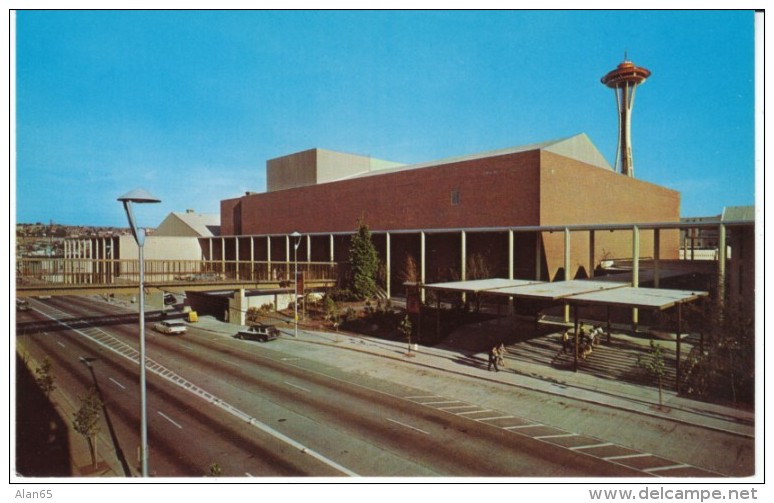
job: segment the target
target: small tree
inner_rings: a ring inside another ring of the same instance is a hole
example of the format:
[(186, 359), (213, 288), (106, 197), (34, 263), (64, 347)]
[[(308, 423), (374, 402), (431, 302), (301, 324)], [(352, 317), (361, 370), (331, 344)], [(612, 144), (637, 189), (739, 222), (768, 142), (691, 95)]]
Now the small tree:
[(413, 327), (409, 315), (405, 315), (405, 316), (399, 325), (399, 329), (406, 339), (408, 343), (408, 354), (411, 355), (411, 338)]
[(102, 402), (99, 397), (96, 389), (93, 386), (85, 397), (79, 397), (81, 401), (81, 407), (74, 415), (73, 428), (87, 440), (92, 458), (92, 464), (96, 469), (97, 463), (97, 446), (96, 437), (101, 429), (100, 425)]
[(352, 274), (350, 289), (358, 299), (363, 300), (372, 297), (377, 291), (376, 279), (379, 269), (379, 263), (377, 251), (372, 241), (370, 231), (368, 227), (361, 218), (358, 221), (358, 228), (356, 233), (352, 236), (349, 249)]
[(339, 311), (338, 306), (334, 300), (328, 295), (326, 295), (323, 302), (324, 306), (325, 317), (333, 324), (334, 328), (338, 329), (339, 323)]
[(54, 375), (52, 371), (52, 365), (49, 358), (45, 356), (41, 367), (35, 370), (37, 384), (45, 394), (46, 398), (49, 398), (50, 394), (56, 389)]
[(656, 344), (651, 339), (650, 344), (650, 351), (647, 357), (643, 358), (642, 355), (638, 355), (638, 365), (646, 370), (652, 378), (657, 378), (659, 395), (659, 408), (663, 407), (662, 389), (663, 387), (663, 378), (665, 374), (665, 364), (662, 347)]

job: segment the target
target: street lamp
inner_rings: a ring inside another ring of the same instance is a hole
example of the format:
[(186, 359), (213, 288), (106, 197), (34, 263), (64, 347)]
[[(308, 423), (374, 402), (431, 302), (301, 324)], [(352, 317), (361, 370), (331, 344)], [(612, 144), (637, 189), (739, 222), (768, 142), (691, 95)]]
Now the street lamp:
[(295, 319), (294, 328), (294, 336), (297, 337), (298, 335), (298, 308), (297, 304), (298, 300), (298, 265), (297, 254), (301, 239), (301, 234), (296, 231), (290, 235), (295, 239), (294, 248), (295, 278), (294, 276), (294, 321)]
[(131, 203), (160, 203), (159, 199), (142, 189), (135, 189), (118, 198), (123, 204), (133, 236), (138, 246), (139, 252), (139, 290), (140, 358), (140, 381), (141, 395), (140, 399), (141, 415), (141, 445), (140, 449), (142, 477), (148, 477), (147, 421), (146, 386), (145, 363), (145, 324), (144, 301), (144, 252), (145, 230), (137, 228), (133, 214)]

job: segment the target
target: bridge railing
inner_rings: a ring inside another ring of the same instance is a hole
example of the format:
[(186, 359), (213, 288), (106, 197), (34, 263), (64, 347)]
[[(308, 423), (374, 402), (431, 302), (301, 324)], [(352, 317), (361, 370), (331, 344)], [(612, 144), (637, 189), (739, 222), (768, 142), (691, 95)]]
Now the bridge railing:
[[(211, 261), (189, 260), (145, 260), (145, 282), (149, 284), (156, 282), (160, 283), (179, 282), (184, 283), (199, 282), (222, 283), (242, 282), (271, 283), (291, 280), (295, 269), (295, 262), (269, 261), (250, 261), (216, 260)], [(119, 283), (139, 283), (139, 260), (39, 258), (21, 258), (16, 260), (16, 283), (21, 286), (28, 285), (54, 284), (59, 285), (109, 285)], [(298, 262), (298, 272), (304, 274), (305, 280), (336, 280), (338, 276), (338, 264), (330, 262)]]

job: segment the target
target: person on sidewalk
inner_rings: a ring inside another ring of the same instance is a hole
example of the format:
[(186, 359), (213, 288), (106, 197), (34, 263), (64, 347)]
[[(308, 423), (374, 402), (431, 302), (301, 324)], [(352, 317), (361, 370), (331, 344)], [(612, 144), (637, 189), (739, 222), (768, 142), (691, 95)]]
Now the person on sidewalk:
[(490, 372), (493, 365), (495, 370), (495, 371), (499, 373), (498, 364), (498, 350), (497, 346), (493, 346), (489, 352), (489, 362), (488, 369)]
[(568, 330), (565, 330), (562, 336), (562, 352), (565, 353), (570, 349), (570, 329), (566, 329)]
[(497, 347), (497, 364), (501, 367), (505, 367), (504, 357), (506, 353), (506, 349), (504, 343), (502, 342), (501, 341)]

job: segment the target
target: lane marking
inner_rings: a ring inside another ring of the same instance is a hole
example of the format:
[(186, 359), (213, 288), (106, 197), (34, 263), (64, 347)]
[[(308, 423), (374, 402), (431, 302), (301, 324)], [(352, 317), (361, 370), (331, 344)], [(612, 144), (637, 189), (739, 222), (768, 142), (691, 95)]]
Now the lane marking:
[(481, 410), (472, 411), (464, 412), (460, 412), (456, 414), (462, 416), (460, 415), (475, 414), (479, 413), (494, 412), (490, 409), (483, 409)]
[(186, 344), (180, 344), (187, 349), (191, 350), (195, 349), (191, 346)]
[(626, 459), (642, 457), (650, 457), (651, 455), (652, 454), (644, 453), (639, 453), (635, 454), (623, 455), (601, 458), (607, 460), (613, 460)]
[(461, 403), (465, 403), (458, 400), (446, 400), (444, 401), (425, 402), (421, 404), (424, 405), (434, 405), (440, 404)]
[(426, 431), (407, 424), (401, 422), (390, 418), (384, 418), (387, 420), (402, 426), (422, 433), (429, 435), (430, 433)]
[(479, 408), (478, 407), (477, 405), (463, 405), (461, 406), (442, 407), (438, 407), (439, 411), (440, 410), (448, 411), (454, 409), (475, 408)]
[(294, 384), (286, 381), (282, 381), (286, 384), (290, 386), (306, 392), (310, 392), (312, 391), (308, 389)]
[(524, 425), (520, 425), (504, 427), (504, 429), (510, 430), (513, 429), (531, 428), (536, 427), (543, 427), (543, 425), (541, 424), (526, 424)]
[(418, 396), (409, 396), (403, 398), (410, 400), (425, 399), (443, 398), (443, 397), (436, 395), (420, 395)]
[(541, 440), (546, 439), (560, 438), (564, 438), (578, 436), (577, 434), (573, 433), (565, 433), (567, 434), (562, 434), (548, 435), (532, 437), (535, 439)]
[(233, 366), (240, 367), (241, 369), (241, 365), (237, 363), (225, 359), (221, 359), (222, 362), (229, 364)]
[(63, 348), (67, 348), (66, 347), (63, 343), (58, 340), (55, 342)]
[(692, 468), (692, 466), (683, 464), (676, 464), (678, 465), (673, 465), (660, 467), (646, 468), (642, 470), (646, 472), (651, 472), (668, 470), (688, 468)]
[(502, 419), (510, 418), (514, 418), (515, 417), (511, 415), (508, 415), (504, 416), (496, 416), (484, 418), (478, 418), (474, 420), (481, 422), (484, 421), (488, 421)]
[(570, 450), (578, 450), (594, 448), (601, 447), (613, 446), (615, 444), (607, 442), (606, 443), (602, 443), (585, 445), (572, 447), (569, 447)]
[(179, 429), (183, 429), (183, 427), (168, 416), (163, 413), (164, 412), (158, 411), (157, 412), (157, 413), (174, 425), (178, 427)]
[(114, 379), (113, 378), (109, 378), (109, 380), (113, 382), (116, 385), (123, 389), (127, 389), (123, 385)]

